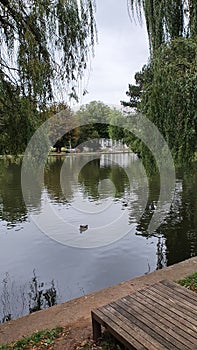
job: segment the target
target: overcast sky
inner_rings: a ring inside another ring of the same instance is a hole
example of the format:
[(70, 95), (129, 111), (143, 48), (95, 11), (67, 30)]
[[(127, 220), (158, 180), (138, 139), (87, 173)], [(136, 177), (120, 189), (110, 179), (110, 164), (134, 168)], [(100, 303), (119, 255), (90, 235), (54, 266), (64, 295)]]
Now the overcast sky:
[(128, 88), (128, 83), (134, 83), (134, 74), (141, 69), (143, 65), (147, 63), (149, 54), (148, 47), (148, 42), (145, 25), (141, 27), (138, 22), (131, 22), (127, 9), (127, 0), (96, 0), (97, 7), (96, 10), (96, 18), (98, 34), (98, 44), (95, 49), (95, 56), (92, 60), (91, 65), (91, 69), (89, 75), (89, 79), (85, 79), (85, 87), (88, 91), (87, 95), (83, 97), (81, 92), (81, 104), (88, 103), (93, 100), (100, 100), (107, 104), (120, 104), (120, 100), (124, 100), (128, 98), (125, 94)]

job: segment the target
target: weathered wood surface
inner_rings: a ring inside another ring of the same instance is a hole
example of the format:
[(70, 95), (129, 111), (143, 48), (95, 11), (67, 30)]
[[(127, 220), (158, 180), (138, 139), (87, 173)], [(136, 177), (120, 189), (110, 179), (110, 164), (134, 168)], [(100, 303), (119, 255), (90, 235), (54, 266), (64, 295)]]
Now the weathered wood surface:
[(101, 334), (101, 325), (103, 326), (128, 349), (145, 350), (197, 350), (197, 294), (183, 287), (165, 280), (163, 280), (137, 292), (129, 295), (107, 305), (92, 311), (93, 338), (96, 340)]

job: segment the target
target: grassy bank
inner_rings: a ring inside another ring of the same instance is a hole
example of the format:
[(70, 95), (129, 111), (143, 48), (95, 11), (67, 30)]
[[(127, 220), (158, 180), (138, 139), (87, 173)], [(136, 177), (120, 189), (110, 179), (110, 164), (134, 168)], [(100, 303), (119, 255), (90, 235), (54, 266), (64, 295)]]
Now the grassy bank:
[(39, 350), (44, 349), (52, 349), (55, 339), (56, 339), (63, 335), (63, 329), (62, 327), (58, 327), (54, 329), (39, 331), (34, 333), (30, 336), (29, 337), (25, 337), (18, 341), (10, 344), (8, 345), (0, 345), (0, 350), (30, 350), (35, 349)]
[(197, 293), (197, 272), (194, 273), (190, 275), (185, 278), (178, 281), (175, 281), (179, 284)]

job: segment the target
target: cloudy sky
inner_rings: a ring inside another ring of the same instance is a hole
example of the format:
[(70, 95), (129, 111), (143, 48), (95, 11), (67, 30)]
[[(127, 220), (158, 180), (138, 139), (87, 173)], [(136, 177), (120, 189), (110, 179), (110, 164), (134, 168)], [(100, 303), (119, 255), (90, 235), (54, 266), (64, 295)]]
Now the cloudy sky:
[(83, 97), (81, 92), (81, 104), (86, 104), (93, 100), (99, 100), (109, 104), (120, 104), (120, 100), (128, 99), (125, 94), (129, 83), (134, 83), (134, 74), (141, 69), (143, 65), (147, 62), (149, 54), (148, 49), (148, 42), (145, 25), (141, 27), (138, 22), (132, 22), (128, 14), (127, 5), (127, 0), (96, 0), (97, 7), (96, 10), (96, 16), (98, 35), (98, 44), (95, 49), (95, 56), (92, 60), (91, 65), (91, 70), (85, 80), (85, 87), (89, 93)]

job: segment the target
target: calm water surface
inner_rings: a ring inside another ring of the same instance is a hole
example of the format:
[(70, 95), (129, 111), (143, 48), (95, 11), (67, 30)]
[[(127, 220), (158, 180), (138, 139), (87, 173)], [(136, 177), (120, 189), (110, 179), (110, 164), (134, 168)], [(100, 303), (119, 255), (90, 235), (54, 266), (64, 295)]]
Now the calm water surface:
[[(0, 160), (0, 323), (20, 316), (91, 292), (150, 272), (197, 255), (197, 173), (195, 169), (188, 171), (178, 170), (176, 176), (176, 185), (174, 198), (170, 210), (161, 226), (151, 235), (147, 235), (147, 228), (156, 207), (159, 194), (159, 176), (153, 176), (147, 181), (146, 173), (140, 161), (131, 154), (112, 154), (114, 155), (87, 156), (80, 155), (63, 157), (59, 156), (49, 158), (45, 168), (44, 185), (36, 192), (33, 203), (25, 204), (22, 193), (21, 184), (21, 161), (5, 160)], [(108, 245), (91, 248), (83, 248), (62, 244), (56, 240), (49, 237), (48, 233), (41, 230), (35, 221), (35, 217), (42, 214), (46, 201), (51, 204), (54, 211), (65, 223), (65, 235), (68, 222), (75, 228), (75, 235), (83, 242), (89, 235), (94, 234), (94, 229), (100, 227), (102, 241), (115, 221), (114, 237), (120, 237)], [(88, 224), (89, 229), (81, 233), (79, 229), (80, 224)], [(124, 224), (118, 219), (124, 216)]]

